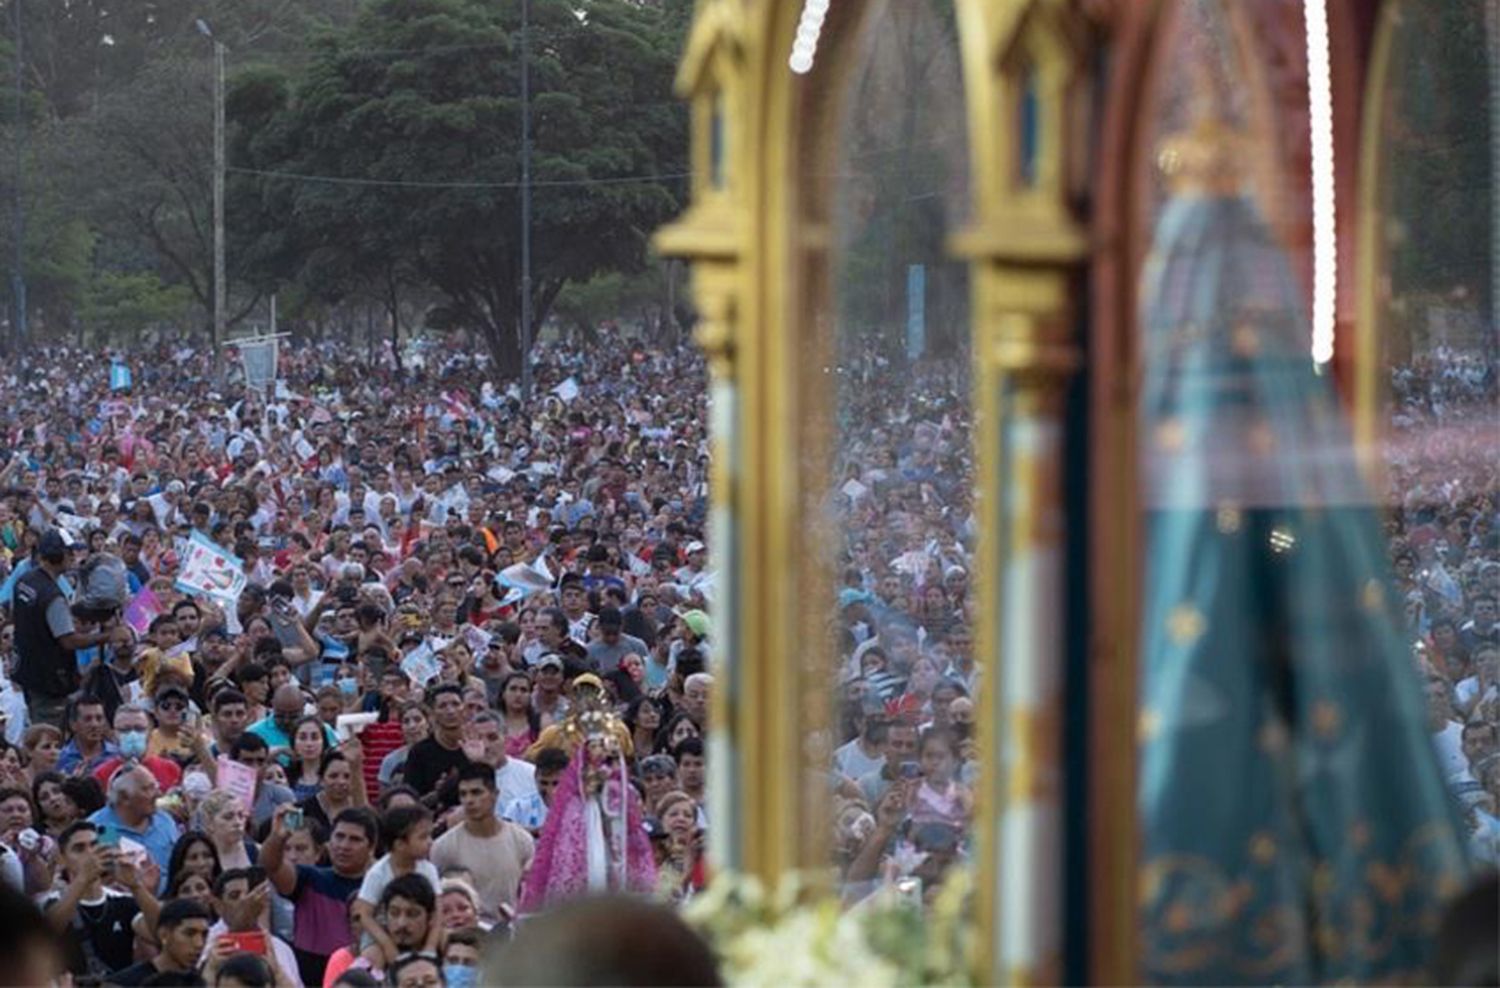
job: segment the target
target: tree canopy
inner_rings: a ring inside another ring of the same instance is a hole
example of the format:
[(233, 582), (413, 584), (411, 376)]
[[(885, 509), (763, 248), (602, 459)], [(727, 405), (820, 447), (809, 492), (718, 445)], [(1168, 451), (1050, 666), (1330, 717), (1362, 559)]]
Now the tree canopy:
[[(462, 328), (479, 334), (504, 373), (520, 364), (520, 4), (481, 0), (25, 0), (25, 128), (19, 132), (8, 102), (0, 111), (5, 137), (24, 138), (29, 301), (46, 332), (128, 332), (130, 321), (187, 318), (204, 327), (212, 306), (212, 49), (194, 25), (201, 17), (229, 50), (228, 259), (231, 322), (245, 318), (272, 291), (301, 311), (378, 307), (396, 324), (415, 315), (433, 328)], [(566, 286), (642, 285), (648, 233), (677, 210), (686, 189), (686, 114), (670, 86), (691, 9), (691, 0), (530, 0), (533, 160), (533, 312), (539, 327)], [(16, 186), (10, 161), (0, 163), (5, 194)], [(10, 79), (9, 49), (0, 44), (0, 74)], [(0, 232), (0, 248), (9, 253), (9, 227)]]
[[(271, 277), (316, 276), (331, 294), (357, 289), (362, 281), (422, 284), (434, 294), (433, 325), (478, 331), (503, 372), (519, 368), (521, 136), (519, 5), (470, 0), (375, 0), (347, 29), (317, 38), (311, 60), (295, 76), (250, 78), (237, 90), (237, 197), (255, 203), (244, 211), (262, 223), (251, 251)], [(564, 286), (606, 271), (633, 272), (645, 262), (648, 233), (677, 209), (685, 162), (685, 115), (670, 91), (674, 55), (665, 11), (620, 0), (532, 0), (531, 20), (533, 303), (538, 326)]]

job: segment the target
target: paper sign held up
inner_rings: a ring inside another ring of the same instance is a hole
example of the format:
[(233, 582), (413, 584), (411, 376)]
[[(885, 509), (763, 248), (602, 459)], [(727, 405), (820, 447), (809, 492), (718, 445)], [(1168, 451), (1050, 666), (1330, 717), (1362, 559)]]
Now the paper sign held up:
[(487, 648), (493, 636), (488, 631), (471, 624), (463, 627), (463, 637), (471, 652), (477, 656), (481, 656)]
[(248, 582), (241, 561), (195, 530), (187, 544), (176, 583), (178, 589), (190, 594), (205, 595), (230, 604), (237, 600)]
[(335, 731), (340, 741), (347, 741), (357, 736), (370, 724), (376, 722), (379, 716), (378, 712), (363, 712), (359, 713), (351, 713), (339, 714), (336, 720)]
[(234, 761), (227, 756), (222, 755), (217, 758), (217, 787), (231, 792), (237, 799), (247, 814), (252, 814), (256, 790), (257, 774), (254, 768)]
[(441, 673), (441, 665), (432, 648), (424, 643), (407, 655), (400, 663), (401, 669), (420, 687), (424, 687)]
[(148, 632), (151, 622), (164, 611), (159, 600), (149, 587), (143, 587), (129, 602), (123, 612), (123, 620), (139, 635), (144, 636)]

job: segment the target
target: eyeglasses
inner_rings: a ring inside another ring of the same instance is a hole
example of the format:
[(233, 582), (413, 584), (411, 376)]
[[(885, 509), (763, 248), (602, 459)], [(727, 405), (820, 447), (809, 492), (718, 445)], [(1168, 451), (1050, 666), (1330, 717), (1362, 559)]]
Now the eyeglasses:
[(181, 711), (186, 710), (187, 704), (180, 700), (165, 700), (157, 702), (157, 708), (164, 712)]

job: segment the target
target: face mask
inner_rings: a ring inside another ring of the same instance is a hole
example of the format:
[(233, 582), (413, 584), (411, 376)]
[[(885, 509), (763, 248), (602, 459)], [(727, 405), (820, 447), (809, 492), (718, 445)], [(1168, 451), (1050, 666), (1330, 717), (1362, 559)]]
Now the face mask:
[(341, 693), (347, 696), (352, 696), (358, 693), (358, 680), (350, 678), (341, 678), (337, 680), (337, 685)]
[(442, 969), (447, 988), (475, 988), (477, 983), (478, 967), (464, 964), (444, 964)]
[(120, 733), (119, 744), (121, 753), (125, 758), (140, 759), (145, 755), (147, 748), (147, 731), (125, 731)]

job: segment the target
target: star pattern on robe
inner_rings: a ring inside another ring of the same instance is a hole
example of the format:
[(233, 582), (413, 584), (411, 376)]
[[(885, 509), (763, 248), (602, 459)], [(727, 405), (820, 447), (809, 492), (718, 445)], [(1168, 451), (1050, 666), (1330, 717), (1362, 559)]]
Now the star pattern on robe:
[(1188, 646), (1194, 643), (1204, 632), (1206, 625), (1203, 615), (1192, 603), (1185, 602), (1178, 605), (1168, 615), (1166, 626), (1169, 637), (1173, 643), (1179, 646)]

